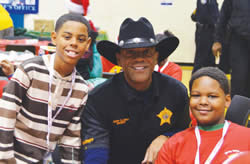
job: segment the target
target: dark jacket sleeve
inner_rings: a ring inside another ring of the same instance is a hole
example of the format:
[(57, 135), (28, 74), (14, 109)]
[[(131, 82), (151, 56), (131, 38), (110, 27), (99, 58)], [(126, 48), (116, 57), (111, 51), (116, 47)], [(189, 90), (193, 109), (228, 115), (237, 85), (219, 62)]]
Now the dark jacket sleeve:
[(229, 25), (228, 24), (229, 20), (231, 16), (232, 8), (232, 1), (230, 0), (224, 0), (220, 13), (220, 15), (216, 25), (215, 36), (215, 41), (222, 43), (224, 36), (225, 38), (225, 33), (227, 29), (227, 26), (231, 26)]
[(180, 131), (185, 129), (188, 128), (191, 121), (189, 114), (189, 101), (188, 94), (186, 89), (185, 87), (185, 92), (183, 92), (184, 99), (182, 104), (181, 109), (182, 109), (179, 115), (178, 121), (179, 119), (177, 126), (179, 130)]
[(82, 125), (82, 127), (81, 132), (82, 136), (83, 154), (84, 164), (97, 164), (95, 163), (101, 164), (105, 164), (107, 163), (109, 147), (109, 132), (105, 125), (101, 119), (97, 109), (94, 103), (95, 101), (92, 100), (93, 96), (89, 96), (87, 103), (81, 117)]

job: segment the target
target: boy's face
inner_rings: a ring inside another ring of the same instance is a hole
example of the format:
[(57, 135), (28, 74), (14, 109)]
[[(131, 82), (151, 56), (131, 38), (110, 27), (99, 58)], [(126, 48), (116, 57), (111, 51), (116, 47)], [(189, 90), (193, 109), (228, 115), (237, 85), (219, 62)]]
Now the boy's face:
[(152, 73), (154, 70), (154, 66), (157, 64), (158, 54), (153, 47), (149, 47), (151, 48), (139, 48), (123, 49), (116, 55), (117, 61), (120, 66), (122, 66), (124, 72), (125, 78), (130, 85), (134, 88), (138, 90), (142, 90), (147, 89), (147, 87), (151, 84), (152, 78)]
[(224, 91), (221, 88), (219, 83), (215, 80), (207, 76), (203, 76), (193, 81), (192, 87), (190, 95), (190, 108), (199, 125), (206, 126), (219, 124), (224, 123), (224, 110), (229, 107), (231, 100), (230, 96), (229, 94), (225, 95)]
[(57, 58), (61, 64), (74, 65), (76, 65), (79, 59), (84, 55), (85, 51), (87, 51), (91, 42), (91, 40), (88, 34), (87, 26), (84, 24), (79, 22), (73, 21), (66, 21), (62, 26), (57, 32), (53, 32), (52, 35), (52, 40), (54, 45), (55, 43), (56, 47), (56, 52)]

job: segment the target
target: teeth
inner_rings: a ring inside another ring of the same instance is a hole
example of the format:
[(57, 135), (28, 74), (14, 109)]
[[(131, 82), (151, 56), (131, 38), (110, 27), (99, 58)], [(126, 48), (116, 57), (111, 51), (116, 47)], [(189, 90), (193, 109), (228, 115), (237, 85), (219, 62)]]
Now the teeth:
[(75, 52), (71, 51), (69, 51), (70, 56), (71, 55), (75, 55)]
[(76, 52), (71, 51), (70, 50), (67, 54), (72, 57), (74, 57), (78, 55)]
[(135, 67), (136, 70), (140, 70), (144, 69), (144, 67)]

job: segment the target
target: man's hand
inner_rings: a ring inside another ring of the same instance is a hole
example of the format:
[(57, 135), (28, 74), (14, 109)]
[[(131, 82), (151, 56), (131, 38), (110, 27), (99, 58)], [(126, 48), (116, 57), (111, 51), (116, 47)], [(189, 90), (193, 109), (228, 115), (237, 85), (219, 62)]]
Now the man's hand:
[(0, 63), (0, 65), (2, 68), (3, 73), (7, 76), (12, 75), (14, 72), (14, 65), (10, 62), (7, 60), (2, 60)]
[(159, 136), (155, 139), (154, 139), (150, 145), (147, 150), (143, 161), (142, 160), (142, 164), (153, 164), (156, 158), (158, 153), (162, 146), (168, 138), (169, 137), (163, 136), (165, 135), (161, 135)]
[(212, 47), (212, 51), (214, 56), (217, 57), (219, 57), (221, 53), (222, 49), (222, 47), (221, 43), (217, 42), (215, 42)]

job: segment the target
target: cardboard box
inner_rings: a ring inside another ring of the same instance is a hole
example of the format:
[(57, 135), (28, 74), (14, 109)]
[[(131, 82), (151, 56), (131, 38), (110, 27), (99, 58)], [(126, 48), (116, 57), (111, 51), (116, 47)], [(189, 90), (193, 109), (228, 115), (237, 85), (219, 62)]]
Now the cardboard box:
[(34, 20), (34, 31), (45, 32), (50, 32), (54, 31), (54, 20), (47, 20), (38, 19)]

